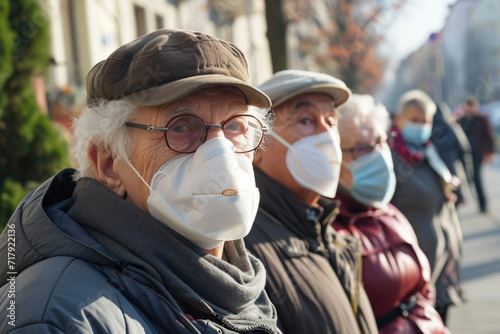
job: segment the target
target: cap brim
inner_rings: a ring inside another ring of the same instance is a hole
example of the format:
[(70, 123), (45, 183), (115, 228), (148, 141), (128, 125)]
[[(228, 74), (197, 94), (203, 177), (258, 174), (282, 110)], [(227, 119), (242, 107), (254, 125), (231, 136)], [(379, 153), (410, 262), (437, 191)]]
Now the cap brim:
[(288, 100), (294, 97), (302, 94), (311, 93), (323, 93), (331, 96), (335, 103), (335, 107), (338, 108), (340, 107), (348, 101), (351, 95), (351, 91), (347, 87), (339, 85), (340, 86), (334, 86), (330, 83), (326, 84), (320, 84), (309, 86), (304, 88), (298, 89), (292, 92), (273, 101), (272, 107), (276, 107)]
[(263, 108), (269, 108), (271, 105), (271, 101), (267, 95), (260, 90), (249, 84), (243, 81), (223, 75), (214, 74), (202, 75), (185, 78), (172, 82), (136, 92), (122, 97), (123, 100), (139, 106), (157, 106), (173, 102), (190, 94), (200, 89), (212, 86), (233, 86), (239, 88), (245, 97), (247, 104)]

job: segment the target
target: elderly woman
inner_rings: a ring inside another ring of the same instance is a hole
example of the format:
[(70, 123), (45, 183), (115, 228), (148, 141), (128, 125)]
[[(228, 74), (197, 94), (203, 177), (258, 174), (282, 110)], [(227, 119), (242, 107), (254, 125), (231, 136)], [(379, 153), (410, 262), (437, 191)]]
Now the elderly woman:
[(431, 266), (432, 282), (436, 288), (436, 308), (445, 322), (448, 306), (461, 302), (462, 292), (460, 288), (459, 271), (459, 265), (461, 257), (462, 236), (460, 226), (452, 199), (454, 198), (452, 192), (457, 186), (456, 177), (452, 176), (430, 141), (433, 118), (436, 111), (436, 105), (427, 94), (417, 89), (404, 94), (400, 99), (397, 111), (394, 117), (394, 123), (390, 130), (389, 142), (391, 147), (397, 183), (395, 192), (391, 202), (405, 215), (415, 230), (420, 246), (426, 255)]
[[(22, 201), (0, 238), (0, 252), (3, 260), (14, 254), (12, 261), (0, 261), (1, 282), (13, 282), (0, 287), (0, 314), (3, 320), (14, 314), (15, 327), (1, 320), (0, 332), (5, 333), (21, 328), (24, 333), (277, 333), (276, 311), (265, 293), (265, 271), (260, 261), (246, 252), (242, 238), (249, 232), (257, 211), (259, 199), (252, 168), (253, 151), (259, 147), (266, 127), (263, 115), (270, 105), (269, 97), (249, 84), (246, 61), (240, 50), (233, 45), (203, 33), (170, 29), (149, 33), (121, 47), (91, 70), (86, 79), (87, 105), (75, 126), (75, 156), (79, 164), (79, 170), (66, 169), (47, 181)], [(15, 300), (8, 292), (15, 290)]]
[(363, 284), (375, 314), (380, 333), (448, 333), (439, 315), (433, 307), (434, 290), (430, 282), (430, 267), (428, 261), (419, 246), (414, 231), (404, 215), (389, 202), (394, 192), (396, 183), (390, 150), (386, 141), (387, 137), (386, 132), (390, 121), (388, 112), (383, 105), (376, 105), (370, 95), (353, 95), (352, 100), (339, 110), (339, 121), (338, 125), (343, 155), (339, 187), (336, 198), (341, 201), (340, 213), (332, 224), (339, 234), (356, 236), (361, 242)]

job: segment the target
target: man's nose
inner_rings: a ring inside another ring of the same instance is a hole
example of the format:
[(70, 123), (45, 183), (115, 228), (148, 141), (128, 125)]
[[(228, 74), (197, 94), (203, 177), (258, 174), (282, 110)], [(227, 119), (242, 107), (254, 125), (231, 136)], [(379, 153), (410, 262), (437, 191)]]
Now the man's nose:
[(330, 131), (332, 130), (332, 126), (330, 124), (329, 125), (325, 119), (321, 119), (321, 120), (318, 124), (316, 128), (316, 132), (314, 133), (318, 134), (323, 132)]
[(225, 137), (223, 130), (221, 125), (209, 125), (208, 128), (206, 141), (218, 137)]

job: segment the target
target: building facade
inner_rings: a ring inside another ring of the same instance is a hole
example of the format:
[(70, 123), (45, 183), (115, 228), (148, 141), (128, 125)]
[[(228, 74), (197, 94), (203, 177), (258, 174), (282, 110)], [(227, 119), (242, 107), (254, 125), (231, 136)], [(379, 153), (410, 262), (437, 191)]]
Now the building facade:
[(467, 80), (467, 47), (468, 35), (471, 24), (470, 19), (470, 13), (476, 4), (477, 0), (459, 0), (450, 7), (450, 12), (445, 25), (441, 33), (442, 35), (441, 48), (443, 62), (442, 85), (443, 92), (442, 99), (450, 105), (455, 106), (461, 103), (466, 95), (468, 95)]
[(252, 83), (257, 84), (267, 79), (272, 73), (271, 60), (266, 34), (266, 24), (264, 0), (39, 0), (47, 18), (50, 29), (51, 43), (50, 47), (52, 58), (46, 85), (49, 110), (56, 119), (81, 108), (85, 100), (85, 76), (94, 65), (105, 58), (119, 46), (142, 35), (161, 28), (179, 28), (206, 32), (238, 45), (247, 57)]
[(480, 0), (474, 7), (470, 15), (470, 27), (468, 36), (467, 55), (468, 83), (467, 87), (468, 91), (476, 95), (482, 103), (487, 103), (500, 100), (500, 22), (498, 19), (500, 16), (500, 2), (493, 0)]
[(458, 0), (450, 8), (449, 15), (442, 30), (432, 35), (418, 50), (407, 57), (400, 65), (397, 71), (395, 83), (385, 103), (390, 106), (394, 106), (399, 96), (407, 90), (417, 88), (423, 89), (428, 93), (438, 102), (445, 102), (453, 109), (461, 105), (466, 96), (471, 94), (477, 96), (482, 104), (500, 100), (500, 20), (500, 2), (496, 0)]

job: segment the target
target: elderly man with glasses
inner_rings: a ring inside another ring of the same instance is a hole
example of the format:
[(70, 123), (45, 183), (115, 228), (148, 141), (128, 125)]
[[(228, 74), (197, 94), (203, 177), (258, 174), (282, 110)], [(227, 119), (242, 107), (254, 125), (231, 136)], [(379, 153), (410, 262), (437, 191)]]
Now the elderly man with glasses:
[(266, 289), (278, 312), (279, 324), (284, 333), (378, 333), (374, 316), (361, 282), (359, 243), (354, 237), (340, 237), (330, 225), (337, 215), (339, 203), (326, 198), (335, 196), (338, 183), (342, 156), (337, 125), (337, 109), (349, 99), (351, 92), (342, 81), (325, 74), (296, 70), (286, 70), (275, 73), (273, 77), (259, 86), (272, 100), (275, 116), (274, 127), (264, 149), (257, 152), (254, 161), (256, 169), (256, 181), (261, 193), (261, 201), (255, 224), (245, 240), (248, 248), (263, 261), (268, 271)]
[(7, 252), (15, 254), (15, 267), (8, 267), (7, 261), (0, 261), (2, 285), (0, 289), (0, 332), (59, 333), (278, 333), (275, 309), (264, 290), (265, 270), (261, 262), (246, 252), (242, 238), (250, 231), (258, 208), (259, 194), (255, 184), (252, 165), (253, 153), (260, 145), (268, 127), (265, 115), (270, 105), (269, 97), (249, 83), (246, 59), (236, 46), (203, 33), (170, 29), (164, 29), (145, 35), (119, 48), (105, 60), (95, 65), (86, 78), (87, 104), (74, 127), (74, 155), (79, 165), (78, 170), (64, 169), (27, 196), (9, 221), (0, 239), (0, 252), (3, 259), (7, 259)]

